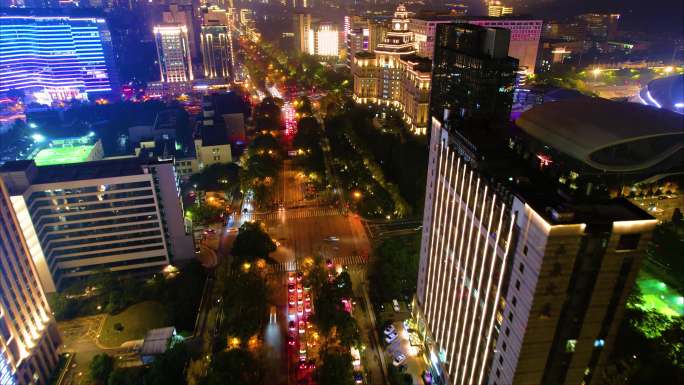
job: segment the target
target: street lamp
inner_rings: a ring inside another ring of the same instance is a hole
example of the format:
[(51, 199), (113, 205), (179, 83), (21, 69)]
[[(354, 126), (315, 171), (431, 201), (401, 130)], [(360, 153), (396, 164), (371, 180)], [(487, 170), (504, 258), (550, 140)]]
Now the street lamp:
[(362, 196), (361, 192), (358, 191), (354, 191), (353, 193), (353, 197), (358, 200), (358, 198), (359, 200)]

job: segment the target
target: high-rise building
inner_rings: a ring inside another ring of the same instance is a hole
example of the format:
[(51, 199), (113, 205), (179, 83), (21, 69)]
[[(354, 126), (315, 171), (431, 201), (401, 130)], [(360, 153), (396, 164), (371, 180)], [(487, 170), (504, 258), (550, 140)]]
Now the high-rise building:
[(52, 292), (64, 286), (68, 281), (102, 271), (131, 272), (157, 271), (170, 264), (194, 257), (192, 238), (185, 223), (173, 161), (131, 158), (116, 159), (60, 165), (37, 166), (33, 160), (9, 162), (0, 167), (0, 178), (4, 180), (11, 197), (11, 202), (28, 245), (44, 290)]
[(315, 55), (326, 57), (339, 57), (339, 39), (340, 33), (336, 25), (329, 23), (320, 23), (315, 30)]
[(184, 25), (170, 24), (163, 24), (154, 27), (154, 32), (157, 50), (161, 81), (173, 83), (178, 82), (186, 82), (194, 79), (192, 67), (192, 63), (188, 39), (188, 30)]
[(519, 64), (518, 72), (524, 75), (535, 74), (543, 22), (544, 21), (537, 19), (530, 19), (522, 17), (504, 17), (502, 18), (489, 19), (471, 18), (467, 19), (467, 23), (488, 27), (502, 28), (510, 30), (511, 35), (508, 55), (518, 60)]
[(60, 343), (60, 338), (44, 293), (39, 283), (39, 279), (29, 250), (30, 244), (24, 239), (19, 221), (12, 208), (12, 203), (3, 183), (0, 179), (0, 273), (3, 277), (0, 286), (0, 351), (0, 385), (48, 385), (51, 373), (58, 365), (57, 350)]
[(473, 24), (488, 27), (497, 27), (511, 30), (511, 35), (508, 55), (519, 60), (520, 70), (527, 74), (535, 73), (543, 22), (542, 20), (523, 17), (504, 17), (498, 18), (457, 16), (438, 14), (429, 14), (412, 17), (408, 27), (413, 35), (418, 54), (432, 59), (434, 55), (434, 39), (437, 25), (457, 22)]
[(196, 12), (192, 1), (187, 4), (179, 4), (176, 2), (170, 3), (162, 13), (162, 24), (177, 25), (185, 27), (187, 35), (188, 47), (191, 58), (196, 62), (197, 62), (200, 56), (200, 51), (198, 46), (199, 40), (198, 38), (199, 32), (198, 24), (196, 20)]
[(499, 124), (508, 121), (512, 103), (513, 87), (517, 65), (517, 60), (508, 56), (508, 47), (510, 39), (510, 31), (500, 28), (485, 28), (469, 24), (439, 24), (436, 33), (430, 108), (431, 118), (441, 118), (445, 109), (452, 111), (451, 116), (456, 126), (471, 128), (477, 125)]
[(105, 96), (118, 92), (118, 82), (113, 59), (111, 36), (105, 20), (100, 18), (61, 16), (46, 16), (0, 15), (0, 93), (15, 89), (27, 90), (38, 103), (49, 104), (54, 100), (69, 100), (73, 98), (81, 98)]
[(507, 34), (505, 30), (463, 25), (439, 25), (437, 33), (434, 69), (430, 150), (417, 295), (414, 317), (434, 383), (453, 385), (536, 384), (546, 385), (592, 384), (599, 381), (614, 341), (627, 299), (657, 220), (619, 195), (626, 185), (681, 171), (681, 115), (648, 107), (593, 98), (581, 98), (541, 105), (523, 113), (514, 126), (507, 121), (515, 61), (506, 56)]
[(201, 48), (205, 78), (233, 78), (233, 46), (232, 31), (228, 12), (222, 9), (214, 7), (210, 7), (203, 15), (203, 20), (201, 28)]
[(312, 19), (311, 14), (305, 13), (296, 13), (293, 17), (293, 25), (295, 45), (295, 50), (299, 53), (311, 53), (309, 48), (313, 43), (309, 43), (310, 35), (312, 28)]
[(508, 6), (504, 5), (501, 1), (496, 0), (492, 0), (488, 2), (487, 9), (488, 16), (493, 17), (502, 17), (513, 13), (513, 7)]

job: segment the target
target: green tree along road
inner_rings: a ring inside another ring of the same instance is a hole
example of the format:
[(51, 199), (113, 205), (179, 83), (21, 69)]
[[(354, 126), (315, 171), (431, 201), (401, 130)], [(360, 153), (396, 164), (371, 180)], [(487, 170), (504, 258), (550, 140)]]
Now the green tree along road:
[(269, 259), (269, 254), (276, 250), (276, 246), (269, 234), (265, 230), (265, 225), (261, 222), (255, 221), (253, 222), (245, 222), (239, 229), (238, 234), (233, 244), (231, 251), (231, 255), (233, 255), (233, 267), (246, 262), (252, 263), (259, 259)]
[(197, 185), (197, 189), (205, 191), (226, 191), (228, 194), (234, 192), (239, 186), (239, 166), (234, 163), (230, 163), (226, 164), (214, 164), (207, 167), (200, 172), (192, 175), (189, 180), (188, 185)]
[(98, 384), (103, 385), (107, 384), (108, 379), (114, 368), (114, 362), (112, 357), (104, 353), (102, 353), (93, 357), (92, 361), (91, 361), (89, 366), (90, 374), (91, 378)]
[(407, 236), (388, 238), (381, 241), (376, 245), (374, 253), (375, 257), (369, 269), (370, 292), (372, 298), (375, 303), (387, 302), (401, 295), (404, 298), (412, 296), (416, 290), (420, 252), (421, 237), (419, 233)]
[(349, 200), (354, 202), (356, 211), (365, 216), (370, 217), (403, 216), (409, 213), (411, 208), (401, 196), (396, 185), (386, 180), (384, 175), (374, 158), (368, 151), (353, 129), (354, 124), (372, 124), (371, 117), (363, 110), (350, 105), (340, 113), (326, 120), (326, 134), (332, 147), (332, 167), (336, 168), (338, 178)]
[(297, 132), (293, 140), (293, 148), (300, 150), (294, 162), (297, 167), (302, 169), (309, 176), (309, 180), (316, 185), (319, 189), (326, 186), (324, 156), (321, 145), (322, 135), (322, 129), (315, 118), (311, 117), (306, 117), (299, 120)]
[(253, 271), (245, 272), (236, 271), (230, 276), (226, 278), (222, 299), (223, 305), (222, 341), (227, 341), (227, 338), (238, 338), (241, 342), (245, 342), (252, 336), (259, 333), (267, 313), (267, 288), (263, 278)]
[(353, 385), (354, 383), (353, 375), (352, 358), (348, 351), (330, 350), (323, 354), (322, 360), (323, 364), (316, 370), (315, 377), (319, 384), (332, 385)]
[(213, 356), (210, 368), (205, 383), (208, 385), (260, 385), (265, 383), (264, 372), (261, 365), (249, 351), (239, 348), (219, 352)]

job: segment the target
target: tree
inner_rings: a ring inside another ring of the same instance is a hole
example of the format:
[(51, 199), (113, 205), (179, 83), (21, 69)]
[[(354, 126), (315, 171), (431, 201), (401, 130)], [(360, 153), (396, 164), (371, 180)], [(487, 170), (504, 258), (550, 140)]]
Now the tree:
[(107, 384), (108, 379), (114, 368), (114, 361), (108, 354), (102, 353), (93, 357), (89, 365), (90, 374), (93, 380), (98, 384)]
[(347, 351), (327, 351), (322, 356), (323, 364), (316, 370), (316, 379), (320, 384), (333, 385), (350, 385), (354, 384), (353, 374), (352, 359), (351, 354)]
[(245, 341), (261, 330), (261, 325), (266, 316), (267, 310), (267, 288), (265, 282), (257, 273), (251, 272), (245, 273), (237, 273), (227, 281), (223, 293), (223, 299), (224, 303), (223, 310), (224, 319), (223, 324), (223, 331), (224, 337), (236, 337)]
[(226, 384), (237, 385), (260, 385), (264, 383), (264, 372), (257, 360), (247, 350), (241, 349), (232, 349), (228, 351), (223, 351), (214, 355), (207, 378), (207, 385), (222, 385)]
[(145, 385), (186, 385), (184, 371), (187, 363), (190, 357), (186, 347), (183, 343), (178, 343), (162, 355), (156, 357), (145, 377), (144, 382)]
[(239, 167), (236, 163), (229, 163), (227, 164), (214, 164), (205, 168), (199, 173), (194, 174), (189, 178), (189, 183), (193, 185), (197, 184), (197, 189), (205, 191), (220, 191), (233, 190), (239, 186), (239, 181), (238, 177)]
[(231, 253), (234, 257), (234, 265), (240, 264), (244, 262), (253, 262), (259, 259), (269, 259), (269, 254), (276, 250), (276, 246), (272, 239), (265, 231), (265, 226), (260, 222), (256, 221), (254, 222), (246, 222), (240, 227), (232, 248)]
[(107, 385), (142, 385), (143, 381), (142, 370), (139, 368), (116, 368), (109, 376), (107, 383)]
[(420, 234), (384, 239), (376, 248), (374, 253), (376, 257), (370, 269), (370, 282), (372, 298), (378, 302), (386, 302), (398, 296), (411, 296), (416, 289), (420, 251)]

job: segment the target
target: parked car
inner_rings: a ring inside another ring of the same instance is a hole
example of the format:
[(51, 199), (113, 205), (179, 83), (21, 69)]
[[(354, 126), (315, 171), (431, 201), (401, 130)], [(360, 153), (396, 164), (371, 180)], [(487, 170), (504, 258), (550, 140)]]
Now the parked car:
[(398, 366), (403, 363), (406, 359), (406, 355), (402, 353), (398, 353), (398, 354), (394, 356), (393, 363), (394, 366)]

